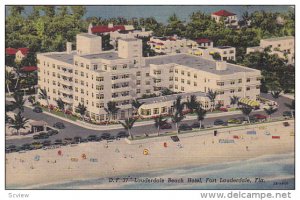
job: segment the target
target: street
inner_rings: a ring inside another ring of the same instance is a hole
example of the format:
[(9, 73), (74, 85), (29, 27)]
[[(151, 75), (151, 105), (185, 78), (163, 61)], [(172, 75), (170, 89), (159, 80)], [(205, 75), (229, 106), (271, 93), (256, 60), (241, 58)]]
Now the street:
[[(104, 131), (100, 131), (87, 129), (59, 119), (48, 115), (43, 113), (36, 113), (25, 106), (24, 117), (35, 120), (42, 120), (48, 123), (48, 125), (53, 126), (54, 123), (59, 122), (63, 122), (65, 126), (65, 129), (59, 130), (59, 134), (50, 137), (46, 140), (51, 140), (53, 143), (56, 139), (73, 138), (76, 136), (81, 136), (79, 137), (85, 138), (90, 135), (94, 135), (101, 136), (103, 132), (109, 133), (113, 136), (116, 136), (120, 131), (124, 131), (124, 129), (119, 129)], [(154, 125), (146, 125), (142, 126), (133, 127), (132, 132), (133, 135), (141, 135), (155, 133), (158, 131)], [(277, 117), (282, 116), (282, 112), (289, 110), (283, 103), (290, 103), (292, 100), (285, 97), (281, 97), (275, 101), (277, 101), (279, 106), (277, 112), (271, 117)], [(216, 119), (222, 119), (224, 122), (231, 118), (242, 117), (244, 114), (235, 114), (229, 116), (219, 117), (205, 118), (203, 122), (204, 126), (208, 125), (212, 125)], [(12, 139), (6, 141), (6, 146), (13, 145), (19, 146), (23, 144), (30, 143), (34, 141), (45, 141), (43, 140), (35, 140), (31, 138)], [(197, 121), (195, 120), (188, 120), (181, 123), (182, 124), (186, 124), (190, 125)], [(172, 129), (161, 130), (161, 134), (166, 131), (170, 132), (175, 130), (174, 124), (172, 124)], [(270, 94), (261, 94), (262, 97), (267, 98), (273, 100)], [(255, 112), (260, 114), (267, 115), (263, 110), (259, 112)]]

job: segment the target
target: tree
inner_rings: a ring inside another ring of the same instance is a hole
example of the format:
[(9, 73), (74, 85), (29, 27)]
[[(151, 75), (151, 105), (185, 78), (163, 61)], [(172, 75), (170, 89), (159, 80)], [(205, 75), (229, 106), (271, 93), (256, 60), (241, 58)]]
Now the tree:
[(199, 102), (197, 101), (197, 97), (195, 95), (191, 95), (189, 99), (188, 99), (186, 104), (188, 108), (191, 112), (192, 113), (194, 113), (195, 109), (197, 109), (198, 106), (199, 108)]
[(15, 91), (15, 93), (13, 95), (14, 100), (12, 102), (12, 106), (14, 109), (18, 109), (18, 112), (24, 112), (24, 108), (25, 100), (23, 97), (23, 96), (19, 91)]
[(269, 119), (271, 119), (271, 115), (275, 113), (275, 111), (276, 113), (278, 109), (273, 107), (273, 106), (268, 107), (270, 108), (264, 108), (264, 110), (269, 117)]
[(134, 110), (134, 113), (138, 113), (138, 109), (144, 104), (144, 102), (140, 102), (136, 99), (134, 100), (132, 100), (131, 104)]
[(84, 116), (87, 110), (87, 108), (88, 107), (84, 106), (84, 104), (79, 103), (77, 107), (76, 108), (76, 112), (80, 114), (83, 120), (84, 120)]
[(127, 130), (129, 135), (132, 140), (133, 138), (133, 134), (132, 136), (131, 130), (133, 127), (133, 126), (137, 119), (131, 118), (126, 118), (124, 122), (120, 121), (119, 122), (123, 127), (126, 131)]
[(196, 115), (197, 113), (197, 118), (199, 122), (200, 126), (199, 129), (201, 129), (202, 125), (202, 121), (203, 121), (207, 111), (204, 109), (199, 105), (198, 106), (195, 110)]
[(293, 101), (289, 104), (290, 103), (284, 103), (285, 106), (291, 110), (292, 117), (294, 117), (295, 105), (295, 100), (291, 100)]
[(10, 15), (13, 16), (17, 16), (21, 15), (24, 11), (25, 10), (24, 6), (10, 6)]
[(56, 100), (56, 103), (59, 109), (63, 112), (65, 117), (66, 117), (65, 110), (65, 102), (60, 98)]
[(238, 105), (240, 97), (235, 96), (231, 97), (230, 95), (230, 105), (233, 105), (235, 108), (235, 105)]
[(70, 6), (71, 10), (73, 15), (77, 20), (82, 18), (85, 14), (86, 12), (86, 7), (84, 6)]
[(215, 99), (217, 95), (217, 94), (216, 90), (214, 93), (211, 89), (209, 89), (207, 95), (207, 96), (210, 100), (211, 106), (210, 104), (211, 109), (211, 113), (212, 112), (215, 106)]
[(10, 87), (11, 84), (14, 78), (14, 74), (13, 73), (6, 70), (5, 71), (5, 81), (7, 89), (9, 96), (11, 94)]
[(162, 115), (160, 115), (154, 119), (154, 125), (157, 129), (158, 136), (159, 136), (161, 127), (163, 125), (166, 123), (167, 119), (164, 119)]
[(33, 96), (29, 96), (28, 99), (28, 100), (32, 105), (33, 107), (36, 103), (36, 97), (32, 95)]
[(217, 52), (216, 52), (212, 54), (212, 58), (215, 60), (220, 61), (221, 59), (221, 55)]
[(249, 116), (252, 111), (252, 107), (248, 106), (244, 106), (241, 108), (242, 114), (246, 116), (248, 120), (248, 123), (250, 123), (250, 117)]
[(41, 89), (40, 87), (39, 98), (46, 100), (48, 109), (50, 113), (50, 107), (48, 106), (50, 106), (48, 97), (46, 89)]
[(184, 119), (184, 115), (181, 113), (177, 111), (171, 116), (172, 121), (175, 125), (177, 133), (177, 137), (179, 133), (179, 123)]
[(174, 107), (173, 113), (177, 112), (181, 115), (182, 115), (185, 103), (182, 103), (182, 98), (181, 96), (177, 96), (176, 100), (173, 102), (173, 109)]
[(112, 117), (116, 114), (117, 114), (120, 108), (118, 108), (116, 102), (110, 101), (107, 103), (107, 107), (103, 109), (106, 111), (106, 112), (108, 116), (107, 126), (109, 122), (110, 121), (110, 117)]
[(50, 18), (53, 18), (55, 15), (55, 7), (57, 6), (52, 6), (48, 5), (46, 6), (40, 6), (40, 8), (43, 12), (44, 10), (45, 16), (46, 16)]
[(9, 122), (11, 125), (9, 127), (16, 129), (18, 135), (20, 135), (19, 130), (21, 129), (25, 129), (27, 126), (24, 125), (27, 123), (28, 119), (24, 118), (19, 110), (18, 114), (14, 114), (14, 117), (10, 119), (10, 122)]

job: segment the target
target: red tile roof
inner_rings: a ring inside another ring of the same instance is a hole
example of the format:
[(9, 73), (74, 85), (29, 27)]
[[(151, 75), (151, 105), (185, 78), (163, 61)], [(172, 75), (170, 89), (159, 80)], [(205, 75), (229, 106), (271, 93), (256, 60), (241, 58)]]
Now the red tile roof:
[(124, 31), (125, 30), (125, 26), (121, 25), (117, 25), (112, 27), (104, 26), (96, 26), (92, 27), (92, 33), (101, 33), (112, 32), (120, 30)]
[(164, 45), (164, 43), (156, 43), (156, 45)]
[(18, 50), (14, 48), (6, 48), (6, 54), (11, 55), (15, 55)]
[(23, 55), (27, 55), (29, 51), (29, 48), (25, 48), (27, 47), (23, 48), (18, 48), (19, 52), (20, 50)]
[(199, 44), (202, 43), (207, 43), (212, 42), (212, 41), (206, 38), (200, 38), (195, 41)]
[(37, 70), (37, 67), (35, 66), (25, 66), (20, 69), (24, 72), (32, 72)]
[(229, 12), (225, 10), (220, 10), (211, 14), (215, 15), (220, 16), (226, 17), (231, 16), (237, 15), (236, 14)]

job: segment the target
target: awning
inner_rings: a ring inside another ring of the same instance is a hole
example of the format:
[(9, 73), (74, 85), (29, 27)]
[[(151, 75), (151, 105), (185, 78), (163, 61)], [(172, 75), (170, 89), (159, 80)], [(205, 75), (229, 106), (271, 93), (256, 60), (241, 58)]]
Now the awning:
[(246, 98), (241, 98), (239, 101), (239, 102), (253, 107), (260, 106), (260, 103), (254, 100), (253, 100)]

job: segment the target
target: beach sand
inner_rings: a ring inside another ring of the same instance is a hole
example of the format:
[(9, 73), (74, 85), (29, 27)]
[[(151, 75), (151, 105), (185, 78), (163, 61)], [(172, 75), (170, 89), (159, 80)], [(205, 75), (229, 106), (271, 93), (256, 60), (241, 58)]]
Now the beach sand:
[[(156, 171), (162, 169), (203, 165), (241, 160), (252, 158), (264, 155), (287, 153), (294, 151), (294, 136), (289, 135), (294, 129), (294, 122), (290, 121), (290, 127), (284, 127), (282, 123), (272, 124), (265, 124), (265, 129), (248, 129), (257, 131), (257, 135), (247, 135), (245, 130), (221, 133), (216, 136), (212, 134), (192, 137), (180, 138), (181, 147), (179, 147), (178, 142), (173, 142), (170, 137), (162, 138), (160, 142), (151, 142), (143, 144), (127, 144), (124, 140), (120, 140), (107, 143), (106, 141), (85, 143), (73, 147), (67, 146), (56, 149), (40, 150), (29, 151), (25, 153), (14, 153), (6, 154), (6, 186), (10, 188), (30, 188), (35, 186), (77, 180), (97, 178), (106, 178), (124, 175), (137, 172)], [(235, 135), (240, 139), (234, 139), (235, 143), (223, 144), (219, 143), (219, 139), (228, 139), (232, 140)], [(149, 149), (149, 155), (143, 155), (144, 149)], [(272, 136), (280, 136), (280, 139), (272, 139)], [(264, 134), (267, 129), (272, 135)], [(60, 149), (62, 153), (61, 157), (57, 154)], [(86, 159), (82, 159), (82, 154), (86, 154)], [(97, 159), (97, 162), (91, 162), (90, 159)], [(39, 156), (39, 161), (35, 160), (35, 156)], [(164, 148), (164, 142), (168, 144)]]

